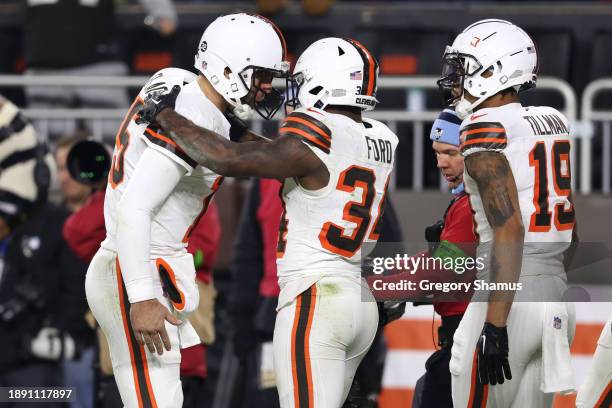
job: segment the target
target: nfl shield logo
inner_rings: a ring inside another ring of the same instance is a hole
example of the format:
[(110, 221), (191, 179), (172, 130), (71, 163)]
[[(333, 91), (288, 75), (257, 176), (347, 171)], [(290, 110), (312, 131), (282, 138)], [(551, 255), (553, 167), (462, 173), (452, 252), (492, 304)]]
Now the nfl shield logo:
[(443, 129), (439, 128), (436, 128), (434, 131), (434, 138), (435, 140), (439, 140), (442, 136), (443, 132)]
[(562, 320), (558, 317), (554, 317), (553, 327), (556, 329), (561, 329), (562, 327)]

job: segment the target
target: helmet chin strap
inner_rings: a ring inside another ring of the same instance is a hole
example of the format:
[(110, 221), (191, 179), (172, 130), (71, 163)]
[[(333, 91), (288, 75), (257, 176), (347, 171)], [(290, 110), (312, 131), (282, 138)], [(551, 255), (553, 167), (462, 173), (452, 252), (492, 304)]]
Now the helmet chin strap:
[[(463, 120), (468, 116), (473, 113), (474, 108), (479, 105), (491, 96), (481, 97), (472, 103), (468, 101), (465, 97), (465, 88), (460, 100), (455, 105), (455, 111), (458, 117)], [(514, 88), (518, 92), (520, 88), (520, 85), (515, 85), (510, 88)], [(504, 89), (499, 89), (492, 93), (493, 95)]]
[(465, 90), (459, 101), (455, 106), (455, 111), (458, 117), (463, 120), (468, 116), (473, 113), (474, 108), (479, 105), (486, 100), (489, 96), (482, 97), (473, 102), (469, 102), (465, 97)]
[(473, 112), (473, 104), (468, 101), (462, 96), (455, 106), (455, 111), (458, 117), (463, 120)]

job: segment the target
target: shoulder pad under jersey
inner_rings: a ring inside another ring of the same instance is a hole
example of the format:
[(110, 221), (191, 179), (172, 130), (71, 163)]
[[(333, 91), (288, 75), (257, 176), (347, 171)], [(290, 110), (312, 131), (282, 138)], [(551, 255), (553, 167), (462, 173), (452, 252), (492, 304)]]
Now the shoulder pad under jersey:
[(192, 72), (178, 68), (165, 68), (155, 73), (147, 82), (140, 92), (138, 96), (144, 100), (146, 96), (154, 92), (167, 93), (173, 86), (178, 85), (182, 88), (186, 84), (191, 82), (196, 79), (197, 76)]
[(299, 137), (302, 141), (315, 147), (326, 153), (330, 152), (332, 137), (331, 129), (324, 123), (324, 115), (323, 111), (307, 109), (298, 109), (289, 114), (281, 123), (278, 134), (283, 135), (287, 134)]

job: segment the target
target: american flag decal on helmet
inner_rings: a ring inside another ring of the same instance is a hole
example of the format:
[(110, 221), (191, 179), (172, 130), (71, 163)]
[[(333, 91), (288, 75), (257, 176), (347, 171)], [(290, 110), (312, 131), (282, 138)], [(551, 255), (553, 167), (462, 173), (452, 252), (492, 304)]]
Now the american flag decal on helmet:
[(350, 79), (353, 80), (363, 80), (363, 76), (362, 71), (356, 71), (350, 73)]

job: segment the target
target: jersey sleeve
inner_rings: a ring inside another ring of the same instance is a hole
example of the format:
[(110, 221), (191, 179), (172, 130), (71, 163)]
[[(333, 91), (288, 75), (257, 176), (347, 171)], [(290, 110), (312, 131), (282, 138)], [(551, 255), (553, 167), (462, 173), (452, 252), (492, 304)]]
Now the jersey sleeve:
[(118, 257), (130, 303), (132, 303), (155, 298), (154, 282), (150, 270), (150, 245), (151, 221), (158, 210), (172, 192), (184, 174), (183, 168), (175, 162), (154, 151), (146, 150), (141, 157), (126, 189), (117, 206), (117, 215), (118, 219), (116, 235)]
[(151, 148), (158, 151), (179, 164), (186, 169), (188, 173), (192, 171), (197, 166), (197, 162), (189, 157), (169, 136), (165, 135), (163, 131), (154, 126), (150, 125), (149, 124), (141, 136), (145, 143)]
[(461, 152), (464, 157), (476, 152), (487, 151), (501, 152), (507, 147), (507, 140), (506, 131), (503, 125), (499, 122), (474, 122), (464, 125), (461, 129), (460, 133), (461, 147), (460, 145)]
[(312, 115), (308, 114), (303, 111), (294, 111), (283, 120), (279, 129), (279, 135), (292, 135), (297, 137), (303, 142), (309, 146), (318, 150), (329, 155), (332, 141), (332, 133), (329, 127), (320, 120), (316, 118)]

